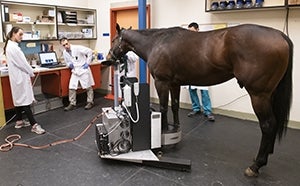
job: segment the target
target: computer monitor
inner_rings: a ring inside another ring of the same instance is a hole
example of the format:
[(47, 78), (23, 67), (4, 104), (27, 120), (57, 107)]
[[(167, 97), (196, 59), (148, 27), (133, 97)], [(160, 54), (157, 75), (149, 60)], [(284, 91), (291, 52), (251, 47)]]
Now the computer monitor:
[(45, 67), (55, 65), (59, 64), (58, 63), (57, 57), (55, 52), (42, 52), (38, 54), (39, 56), (41, 67)]

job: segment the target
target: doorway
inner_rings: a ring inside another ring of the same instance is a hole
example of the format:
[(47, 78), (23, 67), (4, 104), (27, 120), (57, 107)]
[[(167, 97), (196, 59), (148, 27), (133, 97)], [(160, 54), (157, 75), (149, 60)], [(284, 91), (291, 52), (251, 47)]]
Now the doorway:
[[(112, 8), (110, 11), (111, 26), (110, 31), (111, 41), (112, 41), (116, 34), (116, 26), (117, 22), (119, 24), (121, 28), (128, 28), (132, 27), (132, 29), (138, 29), (138, 6), (130, 6), (128, 7)], [(114, 89), (113, 85), (114, 85), (113, 67), (111, 67), (111, 84), (112, 88), (111, 90), (111, 94), (107, 95), (106, 98), (114, 98)], [(150, 29), (150, 5), (146, 5), (146, 27)], [(139, 76), (139, 62), (137, 62), (136, 65), (136, 72), (138, 78)], [(149, 84), (150, 80), (150, 74), (148, 70), (147, 71), (147, 81)]]

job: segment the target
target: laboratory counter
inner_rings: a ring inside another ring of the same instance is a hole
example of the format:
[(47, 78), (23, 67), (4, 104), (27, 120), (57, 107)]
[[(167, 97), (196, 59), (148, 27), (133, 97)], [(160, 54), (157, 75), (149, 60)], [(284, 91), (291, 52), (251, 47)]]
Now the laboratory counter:
[[(69, 91), (68, 87), (71, 74), (71, 70), (67, 66), (63, 67), (53, 68), (49, 68), (34, 66), (33, 69), (35, 76), (32, 80), (34, 82), (36, 78), (40, 78), (40, 84), (42, 93), (51, 95), (59, 97), (63, 97), (68, 96), (68, 91)], [(7, 69), (5, 71), (4, 67), (1, 71), (1, 78), (2, 92), (4, 107), (5, 110), (13, 109), (14, 107), (11, 94), (11, 90), (9, 80)], [(96, 89), (101, 87), (101, 61), (95, 61), (90, 64), (90, 68), (92, 72), (94, 78), (95, 84), (92, 88)], [(83, 90), (78, 90), (79, 92)]]

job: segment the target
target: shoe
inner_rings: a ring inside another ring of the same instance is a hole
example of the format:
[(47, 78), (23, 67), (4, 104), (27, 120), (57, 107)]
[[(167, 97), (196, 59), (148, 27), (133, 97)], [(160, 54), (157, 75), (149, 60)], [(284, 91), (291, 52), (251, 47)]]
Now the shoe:
[(214, 122), (215, 120), (214, 116), (211, 114), (207, 114), (209, 115), (205, 115), (208, 119), (208, 121)]
[(87, 103), (86, 107), (85, 105), (85, 110), (88, 110), (92, 108), (93, 107), (93, 103)]
[(23, 120), (21, 123), (16, 123), (15, 128), (18, 129), (23, 127), (27, 127), (31, 125), (28, 121)]
[(196, 115), (200, 115), (201, 113), (201, 111), (193, 111), (189, 113), (188, 112), (188, 117), (192, 117)]
[(45, 132), (45, 131), (40, 125), (37, 124), (33, 125), (33, 126), (31, 130), (31, 132), (33, 132), (37, 134), (44, 134)]
[(70, 111), (76, 108), (76, 106), (75, 105), (69, 104), (68, 106), (64, 108), (64, 111)]

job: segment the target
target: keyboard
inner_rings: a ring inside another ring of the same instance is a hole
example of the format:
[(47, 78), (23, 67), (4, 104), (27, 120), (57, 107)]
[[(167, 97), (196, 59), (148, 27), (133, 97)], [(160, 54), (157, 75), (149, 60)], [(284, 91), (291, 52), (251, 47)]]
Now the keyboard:
[(53, 65), (45, 66), (47, 68), (55, 68), (66, 67), (66, 64), (57, 64)]

